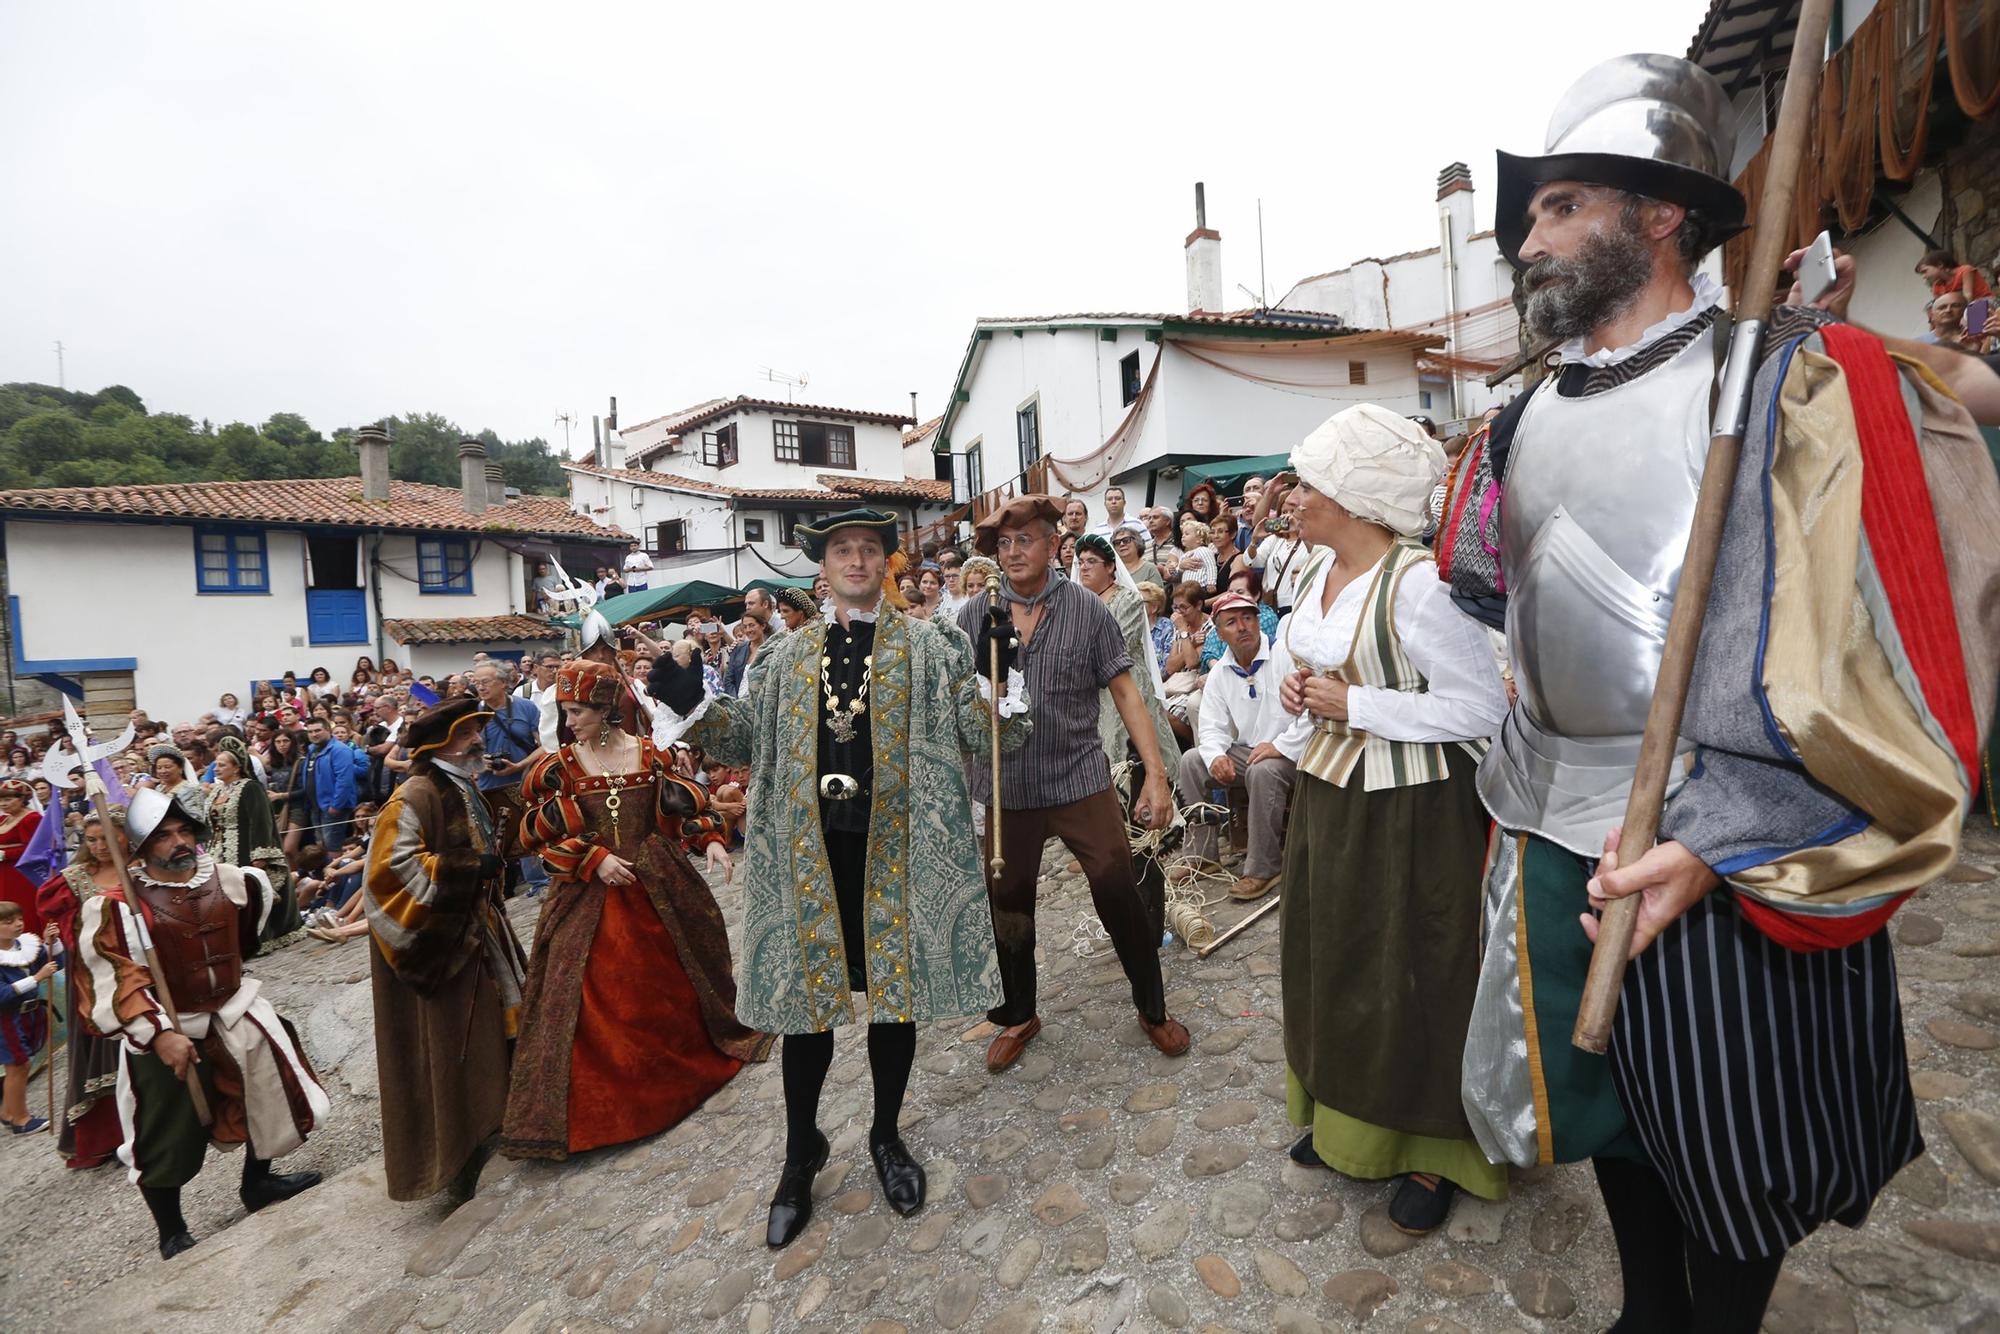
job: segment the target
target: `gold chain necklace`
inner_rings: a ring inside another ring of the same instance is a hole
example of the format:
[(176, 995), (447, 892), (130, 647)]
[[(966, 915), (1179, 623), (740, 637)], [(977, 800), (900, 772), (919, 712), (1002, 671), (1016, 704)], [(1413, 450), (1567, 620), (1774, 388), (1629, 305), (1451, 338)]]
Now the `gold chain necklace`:
[(606, 725), (593, 743), (600, 776), (605, 779), (608, 791), (604, 806), (612, 824), (612, 843), (620, 843), (620, 811), (622, 803), (622, 792), (631, 785), (625, 772), (612, 773), (604, 755), (609, 751), (608, 741), (612, 730)]
[(864, 655), (864, 672), (853, 700), (843, 706), (830, 680), (831, 654), (822, 654), (820, 678), (828, 711), (828, 724), (834, 739), (842, 744), (854, 741), (856, 719), (866, 713), (866, 698), (872, 677), (872, 654)]

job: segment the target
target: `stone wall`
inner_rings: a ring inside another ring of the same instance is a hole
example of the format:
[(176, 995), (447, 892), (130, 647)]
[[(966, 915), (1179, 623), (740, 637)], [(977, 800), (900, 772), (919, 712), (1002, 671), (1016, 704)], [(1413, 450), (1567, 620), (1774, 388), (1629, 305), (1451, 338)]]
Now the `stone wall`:
[(1991, 124), (1971, 126), (1964, 141), (1945, 155), (1942, 169), (1950, 203), (1949, 240), (1962, 261), (1976, 263), (1991, 275), (2000, 271), (2000, 132)]

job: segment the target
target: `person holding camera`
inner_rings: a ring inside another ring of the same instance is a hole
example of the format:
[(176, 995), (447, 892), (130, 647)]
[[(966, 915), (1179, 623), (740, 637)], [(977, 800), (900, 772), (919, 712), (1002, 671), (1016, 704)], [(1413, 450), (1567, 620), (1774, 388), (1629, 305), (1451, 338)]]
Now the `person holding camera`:
[(1249, 567), (1262, 572), (1262, 599), (1282, 616), (1289, 613), (1294, 605), (1299, 576), (1317, 550), (1299, 534), (1297, 511), (1304, 498), (1295, 474), (1284, 472), (1275, 477), (1263, 496), (1262, 515), (1256, 526), (1260, 538), (1249, 556)]

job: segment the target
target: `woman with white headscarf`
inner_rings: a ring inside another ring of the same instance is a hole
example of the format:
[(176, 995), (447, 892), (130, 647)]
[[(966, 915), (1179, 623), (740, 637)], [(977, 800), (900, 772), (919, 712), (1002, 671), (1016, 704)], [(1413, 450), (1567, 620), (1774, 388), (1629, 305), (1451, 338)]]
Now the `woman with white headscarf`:
[(1424, 1234), (1443, 1223), (1457, 1188), (1494, 1200), (1506, 1195), (1506, 1170), (1487, 1161), (1471, 1135), (1460, 1101), (1460, 1066), (1479, 965), (1480, 887), (1487, 819), (1473, 783), (1476, 764), (1508, 704), (1483, 628), (1455, 608), (1422, 543), (1428, 495), (1445, 465), (1438, 443), (1401, 416), (1371, 404), (1343, 410), (1307, 437), (1290, 458), (1307, 492), (1297, 512), (1301, 539), (1329, 550), (1306, 565), (1278, 655), (1282, 704), (1295, 717), (1277, 745), (1299, 765), (1286, 842), (1280, 921), (1288, 1115), (1308, 1132), (1292, 1149), (1294, 1159), (1364, 1179), (1396, 1178), (1389, 1219), (1404, 1232)]
[[(1134, 665), (1133, 677), (1153, 724), (1162, 759), (1171, 774), (1177, 771), (1180, 749), (1167, 718), (1160, 668), (1152, 646), (1151, 621), (1132, 574), (1116, 554), (1109, 540), (1098, 534), (1086, 534), (1077, 540), (1077, 551), (1070, 570), (1071, 577), (1100, 598), (1116, 617)], [(1124, 726), (1108, 691), (1101, 698), (1099, 730), (1113, 766), (1126, 762), (1128, 738)]]

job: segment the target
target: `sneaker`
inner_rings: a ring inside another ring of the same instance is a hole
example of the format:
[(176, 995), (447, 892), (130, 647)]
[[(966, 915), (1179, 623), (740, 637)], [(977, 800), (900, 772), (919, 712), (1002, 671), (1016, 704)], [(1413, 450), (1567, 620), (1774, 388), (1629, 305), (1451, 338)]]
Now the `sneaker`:
[(8, 1123), (13, 1134), (22, 1135), (35, 1133), (45, 1128), (48, 1124), (47, 1118), (38, 1116), (30, 1116), (28, 1120), (18, 1124)]

